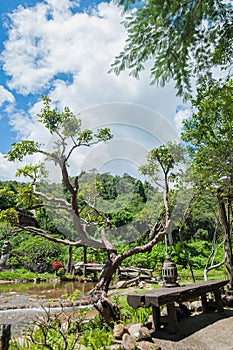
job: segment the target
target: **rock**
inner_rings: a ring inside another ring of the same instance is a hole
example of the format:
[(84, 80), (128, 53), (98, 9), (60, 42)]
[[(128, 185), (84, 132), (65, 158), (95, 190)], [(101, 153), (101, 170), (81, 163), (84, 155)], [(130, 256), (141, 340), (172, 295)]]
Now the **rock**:
[(128, 329), (128, 333), (135, 339), (141, 340), (146, 339), (151, 339), (151, 335), (149, 329), (146, 327), (139, 323), (135, 323), (135, 324), (130, 325)]
[(141, 341), (136, 344), (138, 345), (136, 345), (138, 350), (161, 350), (161, 347), (153, 343), (146, 341)]
[(194, 301), (190, 303), (190, 306), (191, 310), (195, 312), (202, 311), (202, 306), (201, 301)]
[(151, 290), (152, 288), (151, 284), (147, 283), (144, 281), (140, 281), (139, 285), (138, 286), (139, 289), (144, 289)]
[(151, 335), (149, 329), (146, 327), (141, 327), (139, 330), (139, 340), (146, 340), (151, 339)]
[(122, 339), (124, 333), (128, 333), (128, 331), (126, 327), (122, 324), (116, 324), (114, 327), (113, 334), (115, 339)]
[(153, 325), (153, 317), (151, 314), (145, 324), (145, 325), (150, 331), (152, 329)]
[(131, 350), (135, 349), (135, 339), (129, 334), (125, 333), (124, 335), (123, 333), (122, 344), (122, 348), (125, 350)]
[(224, 295), (222, 301), (223, 299), (223, 304), (228, 307), (233, 307), (233, 295), (229, 294), (231, 295)]
[(131, 325), (130, 325), (128, 329), (129, 334), (134, 338), (134, 339), (139, 338), (140, 333), (139, 332), (140, 328), (141, 330), (142, 324), (138, 323), (136, 323)]
[(161, 316), (167, 316), (168, 314), (166, 305), (162, 310), (161, 312)]
[(111, 345), (110, 350), (122, 350), (122, 347), (119, 345), (114, 344), (116, 345)]
[(31, 301), (36, 302), (37, 300), (37, 298), (33, 298), (32, 297), (28, 298), (28, 301)]
[(79, 346), (78, 349), (81, 350), (86, 350), (86, 347), (84, 345), (80, 344), (81, 345), (77, 345)]
[(118, 281), (115, 286), (115, 288), (119, 289), (124, 288), (125, 288), (126, 284), (126, 282), (124, 281)]
[(182, 304), (180, 304), (179, 307), (176, 307), (177, 318), (179, 319), (184, 318), (191, 315), (191, 311), (188, 309), (186, 305)]

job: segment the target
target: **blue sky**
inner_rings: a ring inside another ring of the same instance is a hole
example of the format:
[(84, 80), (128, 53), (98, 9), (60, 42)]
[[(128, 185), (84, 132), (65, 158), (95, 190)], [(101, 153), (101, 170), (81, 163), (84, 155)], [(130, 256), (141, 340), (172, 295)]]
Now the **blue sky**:
[[(4, 49), (4, 43), (8, 38), (8, 32), (7, 27), (9, 24), (9, 14), (17, 10), (17, 6), (22, 6), (26, 8), (35, 6), (39, 1), (35, 0), (29, 0), (25, 1), (19, 0), (1, 0), (0, 5), (1, 22), (0, 39), (0, 51), (2, 52)], [(5, 153), (11, 148), (11, 144), (17, 140), (17, 132), (9, 125), (9, 121), (7, 113), (6, 114), (3, 108), (1, 111), (1, 133), (0, 152)], [(17, 101), (17, 106), (24, 109), (26, 104), (35, 102), (42, 95), (35, 94), (31, 95), (27, 95), (26, 98), (14, 91), (14, 95)], [(98, 0), (93, 1), (87, 0), (83, 0), (80, 4), (80, 6), (77, 6), (72, 10), (74, 13), (78, 11), (86, 11), (91, 7), (95, 6), (102, 1)], [(5, 86), (7, 85), (7, 81), (9, 77), (4, 71), (1, 66), (0, 75), (0, 85)], [(68, 73), (63, 79), (68, 79)]]
[[(182, 101), (178, 98), (172, 82), (164, 88), (150, 85), (149, 70), (145, 69), (138, 81), (130, 77), (127, 71), (117, 76), (108, 73), (111, 64), (118, 53), (124, 48), (126, 33), (122, 23), (122, 9), (118, 7), (112, 2), (108, 2), (84, 0), (29, 0), (25, 1), (15, 0), (0, 0), (1, 23), (0, 38), (1, 63), (0, 76), (0, 180), (13, 179), (18, 164), (10, 163), (4, 158), (4, 154), (10, 149), (12, 143), (25, 139), (37, 140), (45, 145), (50, 136), (36, 118), (41, 108), (41, 95), (46, 93), (59, 107), (69, 106), (74, 113), (82, 115), (90, 115), (87, 111), (92, 112), (90, 127), (102, 126), (103, 121), (112, 124), (118, 139), (122, 139), (139, 144), (142, 149), (150, 150), (158, 139), (165, 137), (163, 130), (170, 130), (170, 125), (175, 129), (180, 127), (180, 121), (190, 113), (187, 108), (181, 107)], [(137, 105), (144, 124), (135, 122), (130, 116)], [(130, 163), (135, 163), (137, 155), (128, 155)], [(118, 120), (119, 112), (124, 116), (124, 122)], [(103, 116), (99, 114), (98, 106), (107, 106), (101, 109)], [(98, 120), (93, 118), (98, 109)], [(155, 134), (148, 136), (152, 129)], [(121, 164), (125, 161), (121, 154)], [(108, 118), (104, 118), (107, 110)], [(139, 128), (142, 132), (139, 138)], [(109, 166), (109, 154), (107, 158)]]

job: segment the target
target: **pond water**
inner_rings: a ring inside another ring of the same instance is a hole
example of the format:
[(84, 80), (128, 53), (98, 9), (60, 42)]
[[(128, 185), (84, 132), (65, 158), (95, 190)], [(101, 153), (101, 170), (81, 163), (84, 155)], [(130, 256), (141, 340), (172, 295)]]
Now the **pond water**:
[(79, 290), (81, 295), (85, 295), (94, 287), (94, 283), (84, 283), (69, 281), (58, 281), (46, 282), (32, 283), (34, 282), (28, 283), (3, 283), (2, 284), (0, 280), (0, 295), (8, 296), (13, 294), (22, 295), (35, 295), (47, 298), (58, 298), (65, 294), (72, 295), (75, 291)]
[(24, 283), (0, 283), (0, 324), (10, 324), (14, 327), (24, 326), (34, 319), (33, 318), (39, 314), (44, 312), (42, 306), (47, 305), (48, 300), (50, 302), (51, 308), (55, 312), (60, 309), (60, 299), (67, 301), (67, 296), (71, 295), (78, 290), (79, 293), (75, 301), (76, 308), (80, 308), (87, 304), (88, 292), (94, 287), (94, 283), (89, 283), (67, 282), (59, 281), (57, 282)]

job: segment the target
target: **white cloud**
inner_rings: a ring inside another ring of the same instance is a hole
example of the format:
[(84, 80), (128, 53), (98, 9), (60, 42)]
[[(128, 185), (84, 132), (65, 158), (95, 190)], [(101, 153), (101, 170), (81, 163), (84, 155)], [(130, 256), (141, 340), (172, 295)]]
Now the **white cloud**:
[(7, 102), (14, 103), (15, 100), (13, 94), (2, 86), (1, 84), (0, 86), (0, 106), (2, 106), (4, 102)]
[(7, 159), (5, 159), (3, 154), (1, 152), (0, 155), (0, 165), (1, 169), (0, 174), (0, 180), (4, 181), (7, 180), (13, 179), (15, 178), (15, 174), (16, 164), (14, 163), (8, 162)]
[[(48, 0), (44, 2), (38, 2), (34, 7), (26, 8), (20, 6), (10, 15), (11, 25), (8, 31), (8, 39), (5, 43), (5, 49), (2, 53), (3, 68), (9, 77), (9, 88), (25, 95), (46, 92), (54, 101), (62, 106), (68, 106), (76, 113), (91, 107), (106, 103), (119, 102), (137, 104), (154, 109), (174, 125), (175, 121), (176, 106), (182, 101), (176, 97), (176, 92), (172, 82), (164, 88), (149, 85), (149, 69), (143, 71), (139, 81), (129, 76), (128, 71), (122, 72), (119, 76), (107, 73), (114, 58), (123, 48), (125, 43), (126, 33), (122, 24), (121, 9), (112, 3), (101, 3), (93, 12), (85, 13), (72, 13), (70, 5), (78, 5), (78, 1), (58, 0)], [(13, 111), (9, 114), (10, 122), (20, 138), (38, 139), (41, 143), (48, 139), (48, 134), (37, 121), (36, 115), (40, 110), (42, 104), (38, 102), (27, 111)]]
[(120, 24), (120, 15), (119, 10), (113, 5), (101, 4), (97, 13), (93, 14), (77, 13), (73, 15), (68, 7), (69, 1), (63, 1), (63, 6), (59, 0), (49, 1), (49, 4), (39, 3), (34, 7), (27, 9), (21, 7), (10, 16), (12, 24), (9, 34), (9, 39), (5, 44), (5, 49), (3, 53), (4, 66), (4, 70), (12, 77), (9, 86), (24, 94), (39, 92), (46, 84), (50, 84), (52, 79), (59, 73), (69, 73), (75, 77), (81, 72), (83, 72), (79, 79), (84, 79), (85, 84), (96, 78), (101, 71), (90, 69), (90, 64), (92, 67), (95, 60), (95, 67), (103, 67), (109, 64), (109, 58), (113, 56), (118, 51), (119, 43), (122, 43), (122, 28)]
[(180, 134), (180, 132), (182, 129), (183, 125), (183, 121), (190, 117), (192, 115), (192, 111), (190, 107), (184, 107), (184, 106), (179, 108), (175, 116), (175, 122), (177, 130)]

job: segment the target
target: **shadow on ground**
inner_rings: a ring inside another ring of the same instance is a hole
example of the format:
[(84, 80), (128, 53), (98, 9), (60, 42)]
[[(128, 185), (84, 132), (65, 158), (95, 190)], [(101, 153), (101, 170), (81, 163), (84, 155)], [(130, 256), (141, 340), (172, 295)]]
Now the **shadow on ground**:
[[(221, 320), (233, 317), (233, 308), (225, 308), (223, 313), (219, 314), (217, 311), (208, 313), (200, 313), (190, 316), (184, 318), (179, 321), (179, 331), (175, 334), (170, 333), (166, 326), (158, 331), (154, 332), (152, 336), (157, 339), (161, 339), (175, 341), (179, 341), (190, 336), (195, 333)], [(210, 340), (211, 342), (211, 337)]]

